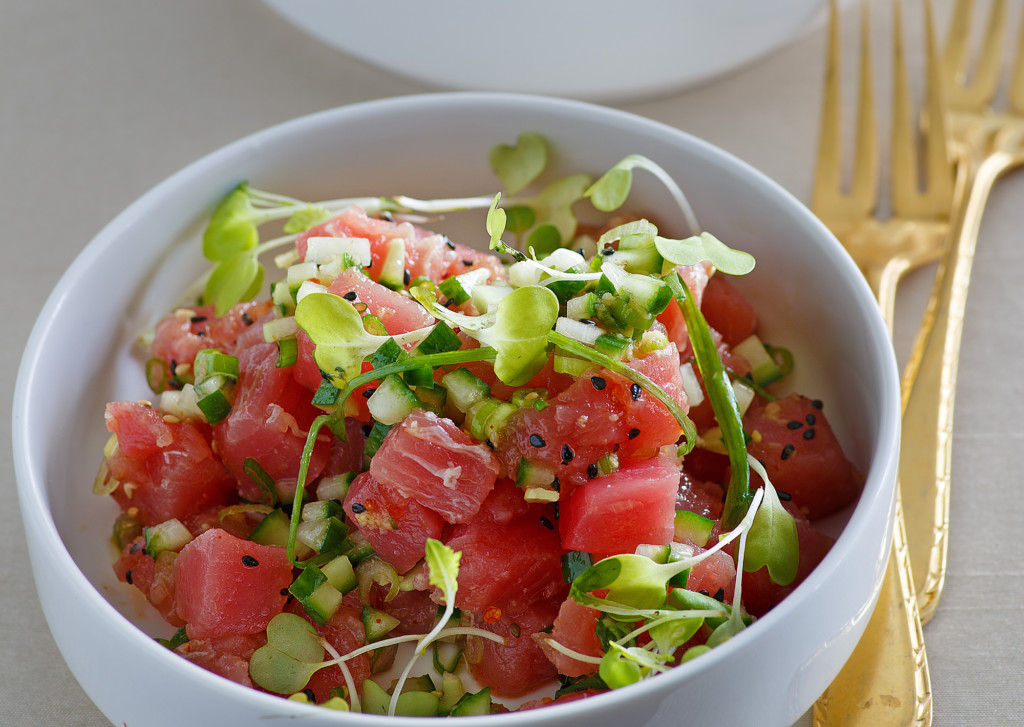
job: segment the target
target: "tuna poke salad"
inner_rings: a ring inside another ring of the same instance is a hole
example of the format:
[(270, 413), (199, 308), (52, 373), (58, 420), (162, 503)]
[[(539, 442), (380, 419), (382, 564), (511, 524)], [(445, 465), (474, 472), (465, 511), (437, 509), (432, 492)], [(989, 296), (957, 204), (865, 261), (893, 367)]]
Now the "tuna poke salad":
[[(401, 196), (305, 201), (241, 182), (217, 206), (201, 239), (210, 270), (141, 339), (150, 399), (110, 402), (104, 413), (109, 436), (93, 489), (120, 507), (113, 525), (114, 573), (169, 623), (161, 644), (197, 665), (253, 689), (337, 710), (393, 715), (454, 716), (531, 709), (588, 697), (654, 678), (736, 636), (786, 597), (823, 559), (834, 540), (814, 523), (856, 501), (863, 482), (828, 423), (823, 402), (790, 390), (787, 377), (800, 363), (787, 348), (761, 340), (758, 310), (742, 294), (736, 276), (756, 275), (754, 259), (703, 230), (678, 185), (652, 159), (630, 155), (597, 178), (583, 172), (544, 181), (551, 149), (544, 137), (528, 132), (489, 151), (496, 187), (481, 197), (424, 200)], [(629, 212), (633, 175), (652, 174), (668, 189), (689, 229), (679, 238), (665, 236), (654, 220)], [(487, 214), (477, 239), (459, 242), (433, 230), (444, 218), (468, 210)]]

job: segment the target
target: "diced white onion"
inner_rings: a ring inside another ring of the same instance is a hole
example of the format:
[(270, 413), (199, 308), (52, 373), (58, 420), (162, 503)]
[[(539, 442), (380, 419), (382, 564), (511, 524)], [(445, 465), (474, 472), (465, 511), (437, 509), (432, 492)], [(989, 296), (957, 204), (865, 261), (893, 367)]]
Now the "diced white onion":
[(732, 387), (741, 418), (743, 416), (753, 400), (755, 393), (753, 388), (742, 381), (737, 379), (732, 382)]
[(186, 384), (179, 390), (164, 390), (160, 396), (159, 409), (182, 420), (205, 421), (205, 417), (199, 408), (197, 402), (198, 398), (192, 384)]
[(326, 286), (310, 280), (306, 280), (300, 285), (296, 294), (296, 302), (300, 301), (307, 295), (317, 292), (327, 292)]
[(317, 264), (313, 262), (305, 262), (290, 266), (287, 271), (287, 281), (289, 289), (294, 290), (298, 288), (304, 281), (317, 278), (318, 273)]
[(365, 267), (370, 266), (372, 262), (369, 239), (360, 237), (308, 237), (305, 261), (323, 265), (339, 259), (346, 253)]
[(680, 365), (680, 371), (683, 387), (689, 401), (690, 407), (695, 407), (700, 405), (704, 399), (704, 394), (697, 377), (690, 362), (686, 362)]
[(263, 336), (265, 341), (269, 343), (292, 337), (298, 333), (299, 327), (294, 316), (289, 316), (266, 321), (263, 325)]
[(520, 261), (511, 265), (508, 271), (509, 281), (513, 287), (523, 287), (532, 285), (536, 285), (539, 283), (542, 271), (533, 263), (529, 261)]
[(582, 255), (572, 250), (564, 248), (559, 248), (546, 257), (541, 260), (541, 263), (547, 266), (558, 270), (567, 271), (576, 266), (587, 263)]
[(572, 339), (588, 345), (593, 345), (604, 332), (602, 328), (596, 325), (587, 324), (569, 318), (559, 317), (556, 322), (555, 331)]

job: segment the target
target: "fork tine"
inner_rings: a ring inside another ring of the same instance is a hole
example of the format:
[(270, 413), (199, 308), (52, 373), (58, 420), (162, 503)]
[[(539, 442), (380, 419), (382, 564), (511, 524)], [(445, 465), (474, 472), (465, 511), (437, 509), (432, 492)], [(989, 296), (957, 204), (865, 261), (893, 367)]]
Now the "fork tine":
[(1009, 88), (1009, 104), (1011, 109), (1019, 114), (1024, 114), (1024, 15), (1022, 15), (1012, 67), (1012, 71)]
[(922, 133), (924, 137), (925, 184), (922, 190), (918, 182), (918, 161), (916, 153), (902, 32), (902, 14), (899, 0), (894, 0), (894, 65), (892, 151), (892, 202), (894, 214), (911, 217), (943, 219), (948, 216), (953, 196), (953, 175), (945, 128), (945, 108), (930, 0), (924, 1), (926, 73), (926, 101), (923, 113)]
[(917, 167), (911, 118), (911, 106), (905, 58), (902, 22), (901, 0), (893, 0), (893, 86), (891, 144), (891, 196), (894, 215), (910, 216), (918, 192)]
[(878, 177), (878, 156), (871, 68), (869, 53), (869, 26), (866, 0), (862, 5), (861, 55), (855, 159), (850, 194), (842, 193), (841, 89), (839, 54), (838, 0), (830, 0), (826, 75), (812, 205), (819, 215), (833, 219), (859, 219), (871, 214), (876, 204)]
[(1002, 65), (1006, 18), (1006, 0), (993, 0), (990, 7), (987, 26), (973, 73), (968, 81), (967, 64), (967, 50), (970, 22), (974, 4), (973, 0), (958, 0), (950, 26), (946, 49), (946, 76), (949, 81), (949, 102), (952, 107), (980, 109), (990, 103), (998, 87)]
[(868, 1), (861, 2), (860, 54), (857, 129), (855, 159), (851, 187), (851, 196), (855, 207), (861, 216), (867, 216), (875, 209), (879, 176), (879, 156), (877, 131), (875, 121), (875, 110), (872, 67), (870, 48), (870, 7)]
[(840, 117), (839, 40), (837, 0), (830, 0), (826, 71), (817, 159), (816, 164), (812, 206), (821, 214), (834, 214), (835, 207), (843, 207), (843, 202), (840, 192), (841, 186)]

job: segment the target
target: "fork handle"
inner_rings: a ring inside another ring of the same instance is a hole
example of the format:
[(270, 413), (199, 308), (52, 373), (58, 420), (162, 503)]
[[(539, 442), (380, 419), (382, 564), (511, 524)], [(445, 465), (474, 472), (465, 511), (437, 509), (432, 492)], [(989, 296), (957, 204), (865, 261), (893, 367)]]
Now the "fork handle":
[(1008, 170), (1024, 162), (1024, 157), (998, 152), (985, 158), (968, 177), (966, 197), (956, 221), (951, 245), (942, 261), (925, 314), (931, 324), (922, 326), (904, 373), (902, 436), (900, 452), (899, 475), (905, 507), (908, 544), (922, 624), (927, 622), (936, 610), (945, 577), (948, 544), (953, 420), (959, 353), (969, 283), (982, 216), (986, 201), (996, 180)]

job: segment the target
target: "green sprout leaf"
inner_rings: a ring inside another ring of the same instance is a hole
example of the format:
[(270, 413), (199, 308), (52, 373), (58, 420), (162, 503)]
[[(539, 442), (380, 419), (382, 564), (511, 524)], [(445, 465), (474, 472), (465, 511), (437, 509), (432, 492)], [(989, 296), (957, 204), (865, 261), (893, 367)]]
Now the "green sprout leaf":
[(323, 207), (316, 205), (308, 205), (295, 211), (289, 218), (283, 227), (283, 231), (287, 234), (301, 233), (326, 221), (334, 214), (329, 210)]
[(258, 261), (253, 250), (245, 250), (220, 262), (214, 269), (207, 281), (204, 292), (204, 301), (215, 306), (215, 315), (223, 315), (238, 302), (251, 299), (257, 295), (263, 284), (264, 270)]
[(659, 237), (655, 237), (655, 246), (663, 258), (677, 265), (693, 265), (708, 260), (721, 272), (733, 275), (744, 275), (753, 270), (755, 263), (753, 256), (746, 252), (732, 249), (709, 233), (703, 233), (680, 240)]
[(255, 212), (250, 202), (248, 186), (244, 181), (236, 187), (221, 203), (213, 213), (203, 236), (203, 255), (211, 261), (223, 261), (258, 245), (259, 237)]
[(524, 132), (518, 136), (516, 144), (512, 146), (501, 144), (495, 146), (490, 150), (489, 160), (492, 168), (508, 193), (515, 194), (522, 190), (538, 177), (547, 164), (547, 143), (543, 136), (532, 132)]
[(701, 229), (691, 206), (674, 179), (663, 169), (653, 161), (641, 155), (629, 155), (615, 165), (593, 184), (585, 190), (584, 194), (598, 210), (609, 212), (620, 208), (626, 201), (630, 193), (632, 182), (632, 171), (637, 168), (645, 170), (656, 176), (666, 187), (683, 213), (690, 229), (694, 234), (698, 233)]
[(770, 579), (778, 585), (787, 586), (796, 578), (799, 561), (799, 549), (797, 528), (793, 517), (782, 504), (775, 489), (768, 480), (760, 464), (751, 458), (751, 465), (756, 470), (761, 470), (765, 493), (747, 537), (743, 563), (743, 569), (749, 573), (767, 566)]
[[(425, 546), (425, 555), (429, 570), (429, 583), (441, 590), (447, 607), (453, 608), (458, 587), (457, 578), (461, 556), (460, 552), (453, 551), (450, 547), (434, 539), (428, 539)], [(442, 623), (447, 623), (447, 619), (442, 619)]]
[[(307, 333), (315, 345), (314, 359), (321, 370), (331, 376), (332, 383), (339, 388), (345, 388), (345, 382), (361, 374), (362, 361), (387, 341), (389, 337), (369, 333), (365, 330), (361, 316), (351, 303), (343, 298), (329, 293), (314, 292), (303, 297), (296, 306), (295, 317), (299, 327)], [(420, 341), (430, 333), (431, 327), (392, 337), (399, 344)]]
[(483, 345), (496, 351), (494, 370), (499, 379), (510, 386), (521, 386), (535, 376), (547, 362), (548, 337), (558, 317), (559, 304), (556, 294), (543, 286), (525, 286), (514, 290), (500, 300), (493, 312), (479, 316), (471, 316), (451, 311), (437, 304), (435, 293), (426, 287), (416, 286), (409, 291), (431, 314), (471, 336)]
[(563, 241), (572, 239), (575, 235), (577, 220), (573, 207), (579, 201), (584, 198), (584, 193), (591, 181), (589, 176), (581, 173), (571, 175), (551, 183), (538, 195), (527, 202), (535, 212), (538, 224), (549, 224), (555, 227)]
[(254, 652), (250, 660), (249, 671), (254, 683), (269, 691), (280, 694), (291, 694), (302, 690), (314, 673), (324, 665), (325, 650), (315, 629), (309, 622), (297, 615), (289, 613), (281, 613), (272, 618), (267, 627), (267, 644)]
[(532, 250), (533, 254), (538, 257), (550, 255), (554, 250), (561, 248), (562, 238), (557, 227), (550, 223), (546, 223), (536, 227), (528, 236), (526, 243), (527, 247)]
[(531, 228), (536, 223), (536, 214), (530, 207), (523, 205), (511, 206), (505, 211), (507, 219), (507, 230), (511, 233), (517, 235), (521, 235)]
[(608, 589), (607, 600), (639, 609), (655, 609), (664, 605), (667, 597), (669, 580), (691, 566), (689, 560), (660, 564), (644, 556), (633, 554), (622, 554), (603, 559), (586, 570), (575, 579), (572, 586), (573, 594), (586, 593), (601, 589)]

